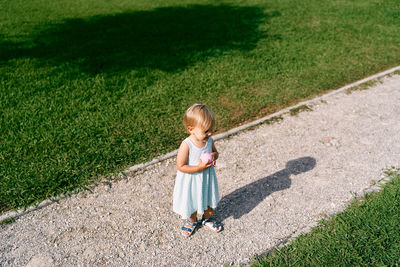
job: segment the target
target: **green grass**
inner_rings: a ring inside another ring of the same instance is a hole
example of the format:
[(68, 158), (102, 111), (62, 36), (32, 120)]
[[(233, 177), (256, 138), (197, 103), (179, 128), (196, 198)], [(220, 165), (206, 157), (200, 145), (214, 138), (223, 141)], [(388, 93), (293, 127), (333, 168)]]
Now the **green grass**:
[(10, 218), (0, 221), (0, 226), (3, 226), (14, 223), (16, 220), (15, 218)]
[(298, 1), (280, 0), (219, 1), (193, 0), (184, 1), (92, 0), (79, 1), (63, 0), (2, 0), (0, 7), (0, 212), (27, 206), (47, 198), (88, 184), (102, 176), (109, 175), (177, 148), (186, 134), (180, 120), (187, 107), (196, 102), (204, 103), (210, 106), (216, 115), (219, 132), (266, 115), (300, 101), (397, 65), (400, 60), (400, 2), (396, 0), (389, 1), (369, 0)]
[(299, 114), (298, 113), (305, 111), (312, 111), (312, 107), (311, 109), (310, 107), (306, 105), (302, 105), (300, 106), (289, 110), (289, 112), (291, 116), (295, 116)]
[(400, 233), (399, 229), (400, 219), (400, 169), (393, 169), (387, 172), (393, 179), (378, 192), (368, 194), (363, 198), (355, 199), (345, 211), (328, 220), (324, 220), (308, 234), (302, 235), (289, 245), (279, 250), (275, 249), (269, 257), (255, 261), (252, 266), (398, 266), (400, 262)]
[(361, 91), (366, 90), (378, 84), (381, 81), (378, 79), (374, 79), (369, 81), (368, 81), (361, 84), (357, 86), (353, 87), (350, 88), (346, 90), (346, 93), (349, 94), (354, 91)]

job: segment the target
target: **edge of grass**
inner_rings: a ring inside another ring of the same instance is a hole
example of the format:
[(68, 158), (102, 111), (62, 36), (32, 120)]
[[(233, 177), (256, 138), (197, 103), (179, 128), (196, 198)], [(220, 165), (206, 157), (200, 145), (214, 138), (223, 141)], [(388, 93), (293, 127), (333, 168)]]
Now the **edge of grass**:
[[(283, 115), (294, 112), (296, 115), (297, 113), (305, 110), (309, 111), (312, 110), (309, 106), (313, 103), (321, 102), (322, 103), (326, 102), (324, 99), (333, 95), (347, 91), (352, 88), (368, 82), (380, 79), (394, 75), (400, 75), (400, 65), (387, 70), (367, 77), (361, 80), (334, 90), (328, 92), (320, 96), (299, 103), (290, 107), (285, 108), (279, 111), (249, 123), (232, 129), (224, 133), (220, 133), (214, 137), (214, 140), (219, 140), (224, 138), (228, 138), (244, 131), (251, 130), (263, 124), (269, 125), (284, 120)], [(85, 186), (83, 185), (69, 192), (67, 192), (24, 208), (16, 209), (2, 213), (0, 213), (0, 223), (11, 218), (17, 218), (31, 211), (42, 208), (74, 194), (90, 191), (100, 184), (105, 184), (110, 186), (113, 183), (124, 179), (128, 181), (135, 174), (155, 164), (168, 159), (176, 155), (177, 150), (173, 151), (155, 158), (147, 162), (135, 165), (123, 170), (117, 174), (117, 171), (110, 175), (101, 177), (98, 181), (94, 181), (89, 185)]]
[(300, 112), (307, 111), (312, 111), (312, 108), (307, 105), (302, 105), (300, 106), (292, 109), (291, 108), (289, 112), (291, 116), (297, 116)]
[(0, 227), (3, 226), (11, 224), (15, 222), (16, 220), (16, 218), (10, 218), (6, 219), (2, 221), (0, 221)]
[(394, 75), (400, 75), (400, 70), (395, 70), (395, 71), (382, 77), (381, 77), (367, 81), (356, 86), (348, 88), (346, 91), (346, 94), (350, 94), (354, 91), (361, 91), (366, 90), (372, 87), (383, 83), (383, 79), (386, 77), (391, 77)]
[[(317, 224), (302, 229), (307, 231), (298, 231), (272, 248), (268, 250), (263, 254), (254, 256), (250, 266), (262, 266), (291, 265), (294, 263), (301, 264), (321, 265), (330, 264), (329, 262), (318, 262), (318, 258), (313, 260), (313, 251), (319, 250), (315, 247), (322, 244), (324, 238), (334, 238), (325, 233), (329, 232), (333, 233), (340, 232), (341, 225), (359, 234), (361, 230), (352, 225), (346, 219), (346, 214), (352, 214), (356, 217), (363, 217), (361, 209), (367, 209), (369, 205), (373, 206), (385, 196), (385, 195), (397, 190), (392, 188), (400, 181), (400, 167), (393, 167), (383, 170), (385, 177), (372, 185), (364, 191), (364, 195), (353, 198), (344, 210), (332, 216), (320, 220)], [(378, 243), (375, 246), (384, 246), (385, 240), (381, 240), (381, 237), (375, 236), (364, 236), (364, 238), (368, 239), (372, 242)], [(346, 246), (346, 241), (348, 241), (348, 237), (344, 238), (338, 237), (335, 244)], [(332, 257), (336, 257), (340, 248), (335, 247), (333, 248), (328, 248), (333, 255)], [(384, 264), (379, 258), (370, 259), (376, 263)], [(296, 259), (296, 253), (307, 254), (306, 256), (300, 256)], [(357, 255), (360, 260), (365, 255)], [(363, 261), (359, 261), (357, 264), (363, 265)], [(357, 218), (355, 225), (360, 224)], [(320, 256), (321, 261), (326, 259)], [(367, 262), (366, 265), (375, 263)], [(347, 263), (343, 262), (338, 265), (345, 264)], [(400, 261), (400, 252), (398, 255)], [(354, 257), (353, 254), (348, 257)], [(396, 245), (400, 246), (400, 242)]]
[(378, 79), (374, 79), (361, 84), (357, 86), (352, 87), (347, 90), (346, 89), (346, 94), (350, 94), (355, 91), (361, 91), (366, 90), (374, 86), (380, 82), (380, 80)]

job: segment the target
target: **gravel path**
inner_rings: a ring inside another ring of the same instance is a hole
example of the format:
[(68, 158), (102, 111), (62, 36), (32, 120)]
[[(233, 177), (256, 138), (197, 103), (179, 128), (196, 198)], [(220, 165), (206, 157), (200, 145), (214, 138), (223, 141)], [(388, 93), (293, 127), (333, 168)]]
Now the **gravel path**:
[(179, 232), (183, 222), (171, 210), (175, 170), (175, 159), (169, 159), (147, 168), (145, 172), (132, 174), (129, 180), (123, 180), (107, 185), (99, 185), (91, 192), (82, 193), (22, 216), (13, 223), (0, 227), (0, 266), (99, 266), (103, 265), (122, 266), (149, 266), (153, 265), (206, 266), (236, 265), (248, 262), (252, 256), (256, 255), (307, 229), (320, 219), (340, 211), (354, 195), (360, 194), (374, 182), (382, 179), (382, 168), (400, 165), (400, 75), (382, 78), (381, 83), (366, 90), (338, 94), (311, 106), (312, 111), (304, 111), (295, 116), (285, 115), (282, 120), (269, 125), (264, 124), (215, 143), (221, 155), (216, 167), (222, 199), (216, 214), (226, 227), (222, 233), (213, 233), (201, 227), (190, 239), (184, 239)]

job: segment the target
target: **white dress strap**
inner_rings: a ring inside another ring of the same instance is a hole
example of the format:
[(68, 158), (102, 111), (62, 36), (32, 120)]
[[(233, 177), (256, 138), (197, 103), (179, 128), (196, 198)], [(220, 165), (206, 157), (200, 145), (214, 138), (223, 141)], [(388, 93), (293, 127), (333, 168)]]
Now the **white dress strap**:
[(184, 141), (189, 147), (191, 151), (194, 145), (190, 139), (189, 137), (185, 139)]

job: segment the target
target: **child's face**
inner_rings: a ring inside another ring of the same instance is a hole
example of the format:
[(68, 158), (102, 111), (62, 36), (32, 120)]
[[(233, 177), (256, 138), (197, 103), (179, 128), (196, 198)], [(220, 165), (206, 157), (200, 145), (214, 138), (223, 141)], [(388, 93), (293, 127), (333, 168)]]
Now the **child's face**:
[(202, 129), (201, 127), (195, 126), (197, 127), (188, 127), (188, 132), (189, 130), (190, 134), (194, 136), (199, 142), (206, 143), (211, 135), (212, 135), (212, 130), (210, 129)]

